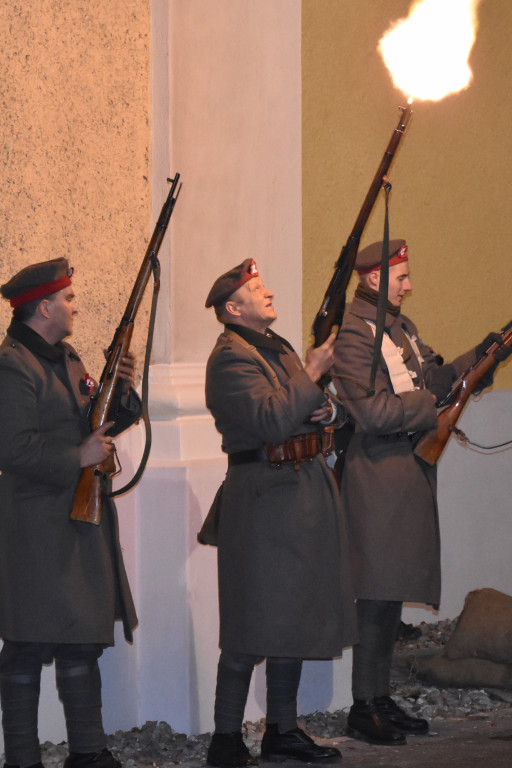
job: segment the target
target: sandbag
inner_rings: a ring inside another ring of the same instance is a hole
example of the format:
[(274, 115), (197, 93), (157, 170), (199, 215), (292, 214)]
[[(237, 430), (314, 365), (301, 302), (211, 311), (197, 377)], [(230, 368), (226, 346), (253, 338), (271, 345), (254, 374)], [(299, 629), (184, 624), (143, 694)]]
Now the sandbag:
[(484, 659), (503, 664), (512, 664), (512, 597), (494, 589), (488, 588), (482, 588), (471, 592), (467, 595), (463, 609), (452, 635), (446, 646), (444, 655), (450, 660), (474, 658)]
[(493, 688), (512, 689), (512, 665), (499, 664), (491, 661), (477, 658), (458, 659), (452, 660), (442, 655), (435, 657), (428, 657), (415, 660), (417, 676), (428, 684), (443, 687), (464, 688)]

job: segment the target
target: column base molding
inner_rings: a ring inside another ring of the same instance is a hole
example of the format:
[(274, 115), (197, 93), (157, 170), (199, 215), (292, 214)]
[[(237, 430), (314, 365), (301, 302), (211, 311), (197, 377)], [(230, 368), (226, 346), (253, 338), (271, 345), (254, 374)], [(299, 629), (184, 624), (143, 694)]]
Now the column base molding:
[(161, 364), (151, 366), (149, 376), (149, 409), (152, 427), (152, 440), (151, 463), (181, 460), (185, 461), (216, 458), (222, 456), (220, 436), (216, 430), (213, 420), (205, 404), (205, 363), (176, 363), (171, 365)]

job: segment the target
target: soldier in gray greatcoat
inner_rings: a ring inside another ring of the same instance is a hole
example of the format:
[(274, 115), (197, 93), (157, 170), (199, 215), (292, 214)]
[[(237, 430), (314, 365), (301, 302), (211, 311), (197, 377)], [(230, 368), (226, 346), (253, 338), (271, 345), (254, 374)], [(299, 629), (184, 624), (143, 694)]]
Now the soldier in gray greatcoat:
[(101, 714), (101, 685), (98, 659), (104, 648), (114, 643), (114, 620), (122, 619), (127, 640), (131, 640), (136, 617), (121, 554), (115, 506), (104, 493), (102, 523), (98, 526), (69, 519), (75, 491), (82, 467), (99, 465), (113, 450), (113, 437), (138, 419), (141, 404), (131, 388), (134, 366), (132, 354), (122, 360), (117, 414), (109, 413), (111, 421), (90, 434), (86, 408), (97, 388), (72, 346), (62, 340), (71, 334), (77, 309), (67, 259), (60, 258), (27, 267), (0, 288), (3, 297), (10, 300), (14, 315), (0, 350), (0, 635), (4, 641), (0, 656), (0, 690), (6, 766), (42, 766), (37, 727), (41, 666), (55, 660), (57, 688), (64, 707), (70, 753), (65, 762), (65, 768), (121, 768), (107, 749)]
[[(500, 336), (492, 333), (480, 345), (447, 364), (420, 340), (415, 325), (401, 313), (401, 301), (411, 289), (407, 246), (404, 240), (394, 240), (389, 243), (389, 278), (384, 337), (379, 355), (373, 395), (368, 392), (376, 329), (378, 292), (381, 274), (382, 243), (376, 243), (359, 252), (356, 262), (359, 284), (334, 348), (335, 362), (331, 373), (338, 392), (355, 425), (355, 431), (348, 445), (341, 483), (342, 506), (347, 516), (349, 541), (354, 574), (360, 641), (354, 649), (352, 685), (354, 701), (347, 723), (355, 734), (375, 743), (396, 745), (405, 743), (405, 735), (428, 732), (427, 720), (410, 717), (398, 707), (389, 694), (391, 659), (404, 601), (438, 605), (440, 600), (440, 545), (436, 490), (436, 468), (428, 465), (414, 454), (414, 444), (424, 432), (437, 427), (436, 404), (447, 395), (454, 381)], [(503, 347), (496, 359), (504, 359), (508, 349)]]
[(221, 655), (219, 660), (215, 706), (215, 730), (208, 754), (209, 766), (242, 766), (252, 763), (241, 733), (245, 704), (254, 665), (266, 658), (267, 692), (266, 728), (261, 747), (262, 760), (281, 761), (289, 758), (318, 763), (339, 760), (338, 750), (317, 746), (297, 725), (297, 694), (303, 657), (330, 658), (341, 654), (343, 647), (354, 642), (355, 617), (344, 530), (337, 490), (322, 455), (319, 425), (345, 419), (341, 407), (332, 402), (316, 383), (331, 365), (333, 337), (316, 350), (309, 350), (304, 367), (288, 342), (268, 329), (276, 317), (271, 292), (264, 285), (251, 258), (216, 280), (205, 306), (214, 306), (218, 320), (225, 325), (206, 366), (206, 401), (222, 438), (222, 448), (228, 455), (228, 471), (215, 507), (217, 532)]

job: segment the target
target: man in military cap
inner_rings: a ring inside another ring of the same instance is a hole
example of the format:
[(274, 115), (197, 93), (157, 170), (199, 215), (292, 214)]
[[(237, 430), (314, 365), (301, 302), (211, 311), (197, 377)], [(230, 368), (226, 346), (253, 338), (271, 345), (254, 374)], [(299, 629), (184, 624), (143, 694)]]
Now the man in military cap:
[(225, 326), (207, 363), (206, 400), (222, 438), (222, 448), (228, 455), (228, 473), (216, 500), (220, 621), (220, 647), (215, 706), (215, 730), (208, 754), (208, 765), (233, 767), (251, 764), (251, 758), (240, 733), (253, 666), (266, 658), (267, 699), (266, 728), (261, 747), (262, 760), (281, 761), (288, 758), (323, 764), (340, 759), (337, 750), (316, 745), (297, 725), (297, 695), (303, 658), (328, 658), (341, 654), (343, 647), (353, 642), (355, 617), (337, 491), (323, 457), (320, 425), (345, 419), (341, 408), (329, 399), (317, 383), (331, 365), (334, 335), (318, 348), (308, 350), (304, 367), (288, 342), (268, 329), (276, 318), (272, 292), (264, 286), (254, 261), (248, 259), (216, 280), (205, 303)]
[[(382, 242), (372, 244), (359, 253), (356, 261), (359, 283), (334, 348), (335, 363), (331, 373), (338, 392), (355, 425), (355, 431), (347, 449), (341, 485), (342, 506), (347, 516), (350, 549), (354, 573), (360, 643), (353, 648), (353, 702), (347, 724), (354, 734), (375, 743), (394, 745), (405, 744), (405, 734), (419, 734), (428, 732), (427, 720), (408, 716), (390, 697), (390, 675), (392, 655), (404, 601), (438, 605), (440, 598), (440, 549), (436, 491), (436, 471), (413, 454), (415, 440), (425, 431), (435, 428), (437, 423), (436, 403), (448, 394), (452, 384), (499, 335), (492, 334), (480, 345), (447, 364), (419, 339), (415, 325), (401, 311), (402, 301), (411, 289), (407, 243), (402, 239), (389, 242), (389, 276), (384, 336), (380, 350), (373, 394), (369, 390), (377, 322), (377, 305), (381, 278)], [(502, 360), (508, 351), (503, 347)]]
[(0, 288), (2, 296), (10, 301), (14, 313), (0, 351), (0, 635), (4, 641), (0, 656), (0, 693), (6, 765), (12, 767), (42, 766), (37, 726), (41, 667), (55, 660), (57, 690), (64, 707), (70, 753), (65, 762), (66, 768), (119, 768), (120, 764), (107, 749), (101, 714), (101, 685), (98, 659), (104, 648), (114, 643), (114, 620), (122, 619), (127, 639), (131, 640), (136, 617), (121, 554), (115, 508), (107, 494), (103, 498), (103, 519), (99, 526), (70, 520), (74, 494), (82, 467), (99, 465), (114, 450), (112, 437), (137, 420), (141, 404), (132, 389), (134, 362), (131, 353), (121, 361), (118, 410), (107, 424), (90, 434), (86, 410), (96, 387), (73, 347), (63, 340), (72, 333), (77, 309), (68, 260), (60, 258), (26, 267)]

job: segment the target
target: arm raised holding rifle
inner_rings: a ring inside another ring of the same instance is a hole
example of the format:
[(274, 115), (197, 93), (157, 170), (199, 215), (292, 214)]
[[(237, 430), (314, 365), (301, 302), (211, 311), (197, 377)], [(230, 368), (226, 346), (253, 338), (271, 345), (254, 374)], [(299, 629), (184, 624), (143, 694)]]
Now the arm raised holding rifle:
[[(346, 243), (343, 247), (334, 268), (334, 273), (330, 281), (318, 312), (314, 320), (312, 330), (314, 347), (319, 347), (327, 343), (334, 329), (338, 332), (342, 325), (346, 301), (346, 293), (354, 268), (361, 238), (380, 191), (384, 189), (386, 196), (386, 228), (387, 226), (387, 197), (391, 187), (387, 174), (412, 114), (410, 102), (405, 108), (400, 108), (401, 114), (400, 119), (390, 139)], [(335, 474), (336, 480), (339, 485), (347, 445), (353, 430), (352, 422), (348, 420), (343, 427), (335, 432), (331, 426), (325, 429), (326, 444), (330, 451), (335, 445), (338, 458)], [(329, 375), (324, 375), (318, 384), (324, 388), (329, 383)]]
[(371, 184), (352, 230), (345, 244), (335, 265), (335, 270), (327, 289), (313, 324), (314, 345), (319, 346), (327, 340), (334, 326), (341, 327), (345, 306), (346, 292), (354, 267), (361, 238), (380, 191), (384, 187), (389, 186), (387, 175), (394, 157), (412, 114), (410, 104), (405, 108), (401, 108), (402, 113), (398, 124), (394, 131)]

